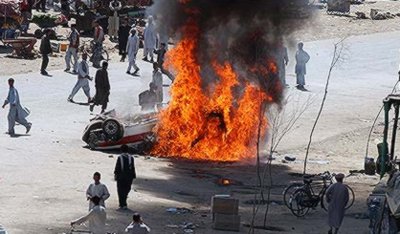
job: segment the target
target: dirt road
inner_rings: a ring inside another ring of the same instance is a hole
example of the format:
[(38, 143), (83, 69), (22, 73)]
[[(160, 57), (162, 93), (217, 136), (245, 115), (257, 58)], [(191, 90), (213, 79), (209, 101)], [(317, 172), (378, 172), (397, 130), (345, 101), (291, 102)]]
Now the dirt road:
[[(112, 195), (106, 203), (108, 211), (108, 230), (121, 233), (130, 220), (131, 212), (118, 212), (116, 188), (112, 173), (116, 158), (116, 154), (91, 151), (83, 147), (84, 143), (80, 140), (81, 134), (90, 117), (88, 107), (67, 103), (66, 99), (76, 80), (75, 76), (59, 71), (51, 71), (52, 77), (43, 77), (36, 73), (13, 75), (23, 103), (32, 110), (29, 120), (34, 124), (30, 135), (11, 138), (4, 134), (0, 134), (0, 222), (11, 234), (44, 233), (68, 233), (69, 222), (88, 211), (84, 193), (94, 171), (99, 171), (104, 176), (102, 180), (108, 187)], [(347, 173), (349, 169), (362, 169), (366, 136), (373, 119), (380, 107), (381, 101), (391, 90), (398, 77), (399, 49), (400, 32), (394, 32), (348, 38), (346, 46), (344, 61), (333, 75), (325, 110), (316, 132), (309, 165), (310, 172), (315, 173), (327, 170)], [(138, 176), (128, 202), (132, 210), (139, 211), (154, 233), (183, 233), (183, 229), (168, 225), (178, 225), (188, 221), (200, 225), (194, 233), (223, 233), (210, 230), (211, 217), (209, 213), (210, 198), (214, 194), (228, 193), (240, 198), (242, 221), (248, 224), (251, 220), (251, 201), (254, 197), (254, 190), (250, 188), (256, 184), (254, 167), (236, 164), (228, 165), (184, 162), (166, 159), (138, 157), (136, 163)], [(300, 120), (299, 125), (282, 143), (278, 150), (279, 155), (273, 163), (274, 187), (268, 223), (272, 226), (283, 228), (285, 233), (324, 233), (326, 229), (326, 213), (318, 209), (303, 219), (294, 218), (288, 209), (282, 206), (280, 193), (288, 181), (299, 178), (288, 176), (289, 172), (301, 172), (305, 146), (312, 122), (316, 115), (332, 53), (332, 40), (305, 43), (305, 48), (311, 56), (306, 79), (310, 92), (301, 93), (292, 87), (287, 90), (300, 103), (312, 95), (316, 100)], [(126, 63), (110, 63), (111, 94), (110, 107), (123, 114), (138, 111), (137, 102), (138, 93), (146, 88), (151, 76), (151, 64), (139, 62), (142, 77), (133, 77), (125, 74)], [(346, 179), (356, 192), (357, 200), (344, 222), (342, 233), (368, 233), (368, 220), (356, 218), (366, 212), (365, 198), (379, 178), (356, 175)], [(222, 187), (215, 184), (215, 180), (222, 177), (238, 180), (242, 185)], [(189, 214), (171, 214), (166, 212), (167, 207), (184, 207), (194, 210)], [(6, 132), (7, 126), (6, 118), (7, 110), (2, 110), (0, 114), (1, 132)], [(0, 96), (5, 97), (7, 93), (6, 76), (1, 76)], [(281, 163), (284, 154), (294, 155), (298, 160), (291, 164)], [(288, 68), (288, 84), (294, 85), (293, 65), (292, 61)], [(79, 93), (75, 99), (85, 101), (84, 95)], [(371, 154), (376, 155), (375, 146), (371, 144)], [(18, 126), (16, 132), (21, 133), (25, 130)], [(257, 217), (257, 223), (261, 223), (263, 215)], [(248, 228), (242, 227), (242, 233), (247, 233)], [(379, 137), (379, 130), (372, 139)]]

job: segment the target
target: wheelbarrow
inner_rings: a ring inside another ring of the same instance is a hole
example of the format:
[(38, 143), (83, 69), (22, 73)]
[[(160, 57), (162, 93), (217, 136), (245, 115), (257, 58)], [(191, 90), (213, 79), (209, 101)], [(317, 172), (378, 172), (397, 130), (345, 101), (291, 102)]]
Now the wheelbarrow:
[(29, 37), (20, 37), (22, 38), (8, 39), (4, 39), (1, 41), (5, 44), (4, 45), (12, 47), (13, 51), (13, 53), (20, 57), (22, 57), (26, 59), (33, 58), (34, 54), (32, 52), (34, 46), (37, 40), (35, 38)]

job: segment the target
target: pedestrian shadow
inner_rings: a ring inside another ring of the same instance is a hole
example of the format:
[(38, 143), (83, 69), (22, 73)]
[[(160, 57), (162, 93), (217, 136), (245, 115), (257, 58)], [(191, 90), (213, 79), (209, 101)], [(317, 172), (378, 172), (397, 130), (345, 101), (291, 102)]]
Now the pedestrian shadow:
[(53, 75), (47, 74), (42, 74), (42, 76), (51, 77), (53, 77)]
[(72, 75), (78, 75), (78, 73), (76, 73), (69, 71), (65, 71), (65, 73)]
[(74, 102), (76, 101), (72, 102), (71, 103), (83, 106), (88, 106), (91, 104), (82, 102)]
[(14, 134), (9, 136), (12, 138), (16, 138), (25, 137), (32, 136), (29, 134)]
[(137, 212), (138, 211), (133, 210), (129, 208), (125, 209), (119, 208), (115, 211), (126, 214), (133, 214)]

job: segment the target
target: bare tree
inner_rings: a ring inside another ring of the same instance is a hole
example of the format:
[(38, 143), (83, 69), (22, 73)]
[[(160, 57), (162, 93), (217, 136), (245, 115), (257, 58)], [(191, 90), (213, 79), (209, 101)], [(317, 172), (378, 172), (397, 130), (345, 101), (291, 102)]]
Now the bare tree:
[[(261, 143), (260, 134), (257, 145), (257, 166), (256, 164), (257, 172), (258, 186), (261, 202), (258, 202), (258, 196), (255, 194), (253, 206), (253, 214), (251, 223), (249, 233), (254, 233), (254, 229), (255, 219), (260, 208), (260, 205), (267, 204), (266, 213), (265, 211), (263, 227), (265, 228), (267, 216), (269, 210), (270, 196), (270, 191), (273, 183), (272, 182), (271, 166), (274, 152), (287, 134), (291, 132), (296, 126), (296, 124), (300, 118), (312, 103), (314, 95), (309, 95), (305, 101), (300, 101), (300, 95), (288, 94), (283, 101), (281, 105), (273, 105), (263, 109), (259, 116), (260, 120), (264, 117), (264, 113), (266, 113), (268, 118), (269, 148), (266, 159), (268, 163), (261, 169), (261, 163), (260, 148), (266, 145)], [(267, 200), (265, 200), (264, 193), (267, 189)], [(267, 177), (269, 180), (268, 184), (266, 183)]]
[(335, 68), (338, 64), (339, 62), (343, 60), (343, 52), (345, 48), (344, 43), (345, 38), (343, 38), (336, 43), (334, 44), (334, 48), (333, 55), (328, 73), (326, 82), (325, 87), (324, 94), (318, 113), (309, 137), (309, 141), (307, 146), (303, 170), (303, 174), (306, 174), (307, 164), (308, 158), (313, 136), (314, 133), (317, 125), (320, 118), (327, 98), (328, 90), (332, 73)]
[[(294, 96), (294, 94), (290, 94), (286, 96), (286, 97), (282, 106), (271, 106), (268, 110), (270, 139), (269, 144), (269, 152), (267, 158), (267, 163), (264, 168), (263, 175), (263, 179), (262, 183), (265, 189), (267, 189), (267, 196), (266, 209), (264, 215), (263, 227), (266, 227), (267, 223), (267, 218), (269, 211), (270, 200), (271, 190), (273, 185), (272, 172), (272, 164), (273, 156), (277, 149), (280, 144), (284, 138), (289, 133), (295, 128), (296, 124), (300, 118), (304, 113), (312, 104), (314, 100), (314, 95), (309, 95), (305, 101), (301, 103), (300, 100), (300, 95)], [(268, 183), (266, 183), (267, 177), (268, 179)], [(288, 106), (289, 104), (291, 104), (289, 109)]]

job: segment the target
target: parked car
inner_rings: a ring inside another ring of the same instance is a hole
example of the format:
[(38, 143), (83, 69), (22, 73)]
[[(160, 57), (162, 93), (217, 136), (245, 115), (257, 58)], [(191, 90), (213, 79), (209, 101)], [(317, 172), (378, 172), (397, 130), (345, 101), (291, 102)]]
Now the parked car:
[(89, 121), (91, 122), (85, 128), (82, 139), (88, 146), (91, 150), (101, 150), (118, 149), (123, 145), (127, 145), (133, 148), (139, 152), (145, 152), (150, 149), (155, 140), (155, 137), (152, 131), (158, 121), (156, 113), (140, 114), (128, 119), (118, 119), (114, 110), (102, 114), (98, 115)]

